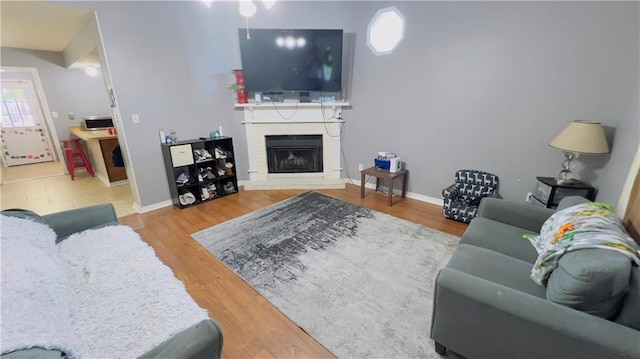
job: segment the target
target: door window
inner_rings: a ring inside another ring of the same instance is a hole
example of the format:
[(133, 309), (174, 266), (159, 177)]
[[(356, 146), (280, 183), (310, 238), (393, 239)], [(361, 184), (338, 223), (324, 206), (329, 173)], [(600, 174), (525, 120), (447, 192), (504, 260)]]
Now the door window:
[(13, 128), (18, 127), (22, 128), (35, 126), (35, 124), (31, 109), (29, 106), (24, 89), (2, 89), (2, 108), (1, 106), (2, 124), (2, 128)]

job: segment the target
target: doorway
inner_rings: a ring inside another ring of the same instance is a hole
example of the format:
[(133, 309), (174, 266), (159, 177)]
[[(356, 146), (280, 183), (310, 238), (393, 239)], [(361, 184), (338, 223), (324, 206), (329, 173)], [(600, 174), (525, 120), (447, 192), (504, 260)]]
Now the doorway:
[(33, 83), (28, 80), (2, 80), (1, 85), (1, 95), (0, 112), (2, 120), (0, 137), (2, 142), (2, 157), (7, 167), (33, 164), (44, 162), (50, 162), (54, 160), (50, 137), (44, 125), (44, 112), (37, 98)]
[(2, 142), (2, 152), (0, 156), (3, 170), (0, 175), (0, 183), (4, 183), (64, 174), (65, 163), (60, 162), (60, 148), (56, 131), (48, 115), (46, 99), (40, 81), (37, 69), (31, 68), (23, 68), (3, 67), (0, 82), (1, 92), (0, 103), (1, 125), (0, 137)]

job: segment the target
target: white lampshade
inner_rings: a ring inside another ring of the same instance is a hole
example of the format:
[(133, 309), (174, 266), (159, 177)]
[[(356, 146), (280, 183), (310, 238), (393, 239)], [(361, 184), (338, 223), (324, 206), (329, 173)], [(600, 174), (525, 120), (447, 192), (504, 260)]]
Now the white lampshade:
[(582, 120), (576, 120), (564, 129), (549, 145), (550, 146), (567, 152), (589, 154), (600, 154), (609, 153), (609, 147), (601, 123)]

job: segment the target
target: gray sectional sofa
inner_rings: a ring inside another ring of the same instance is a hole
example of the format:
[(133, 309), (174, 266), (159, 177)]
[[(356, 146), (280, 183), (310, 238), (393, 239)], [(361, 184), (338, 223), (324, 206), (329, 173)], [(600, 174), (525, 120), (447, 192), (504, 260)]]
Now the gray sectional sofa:
[[(215, 321), (210, 319), (205, 319), (184, 330), (176, 333), (173, 328), (167, 328), (167, 332), (174, 332), (175, 334), (167, 340), (138, 357), (145, 359), (158, 358), (220, 358), (223, 344), (223, 338), (221, 329)], [(53, 229), (56, 238), (55, 243), (57, 244), (66, 239), (72, 234), (91, 229), (97, 229), (105, 227), (118, 225), (118, 220), (112, 204), (101, 204), (80, 209), (76, 209), (47, 215), (41, 217), (31, 211), (17, 210), (2, 211), (2, 215), (27, 219), (27, 225), (31, 222), (43, 223)], [(2, 359), (43, 358), (66, 358), (67, 354), (60, 350), (37, 347), (33, 347), (15, 351), (7, 352), (2, 348)], [(109, 352), (104, 352), (104, 358), (113, 357)], [(3, 239), (9, 234), (2, 233)], [(104, 323), (105, 326), (113, 323)], [(162, 301), (163, 297), (157, 300)]]
[[(491, 198), (482, 200), (478, 216), (470, 224), (448, 264), (441, 270), (436, 280), (431, 333), (438, 353), (444, 355), (448, 349), (469, 358), (640, 358), (640, 269), (635, 265), (629, 265), (629, 259), (614, 251), (603, 249), (584, 249), (566, 253), (550, 278), (546, 288), (538, 285), (529, 276), (538, 254), (530, 242), (523, 238), (523, 234), (537, 234), (545, 221), (555, 211), (526, 204)], [(560, 203), (559, 210), (587, 200), (577, 197), (567, 197)], [(569, 303), (559, 304), (549, 299), (557, 296), (558, 289), (565, 296), (569, 295)], [(591, 282), (595, 282), (600, 276), (608, 276), (603, 288), (589, 288)], [(583, 283), (568, 283), (587, 278)]]

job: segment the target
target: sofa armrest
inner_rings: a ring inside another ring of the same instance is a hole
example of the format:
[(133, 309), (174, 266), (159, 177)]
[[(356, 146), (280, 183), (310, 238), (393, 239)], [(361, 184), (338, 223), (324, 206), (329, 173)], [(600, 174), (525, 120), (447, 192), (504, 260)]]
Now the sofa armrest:
[(53, 229), (57, 236), (56, 244), (72, 234), (89, 229), (99, 228), (110, 225), (117, 225), (118, 221), (114, 206), (110, 203), (105, 203), (87, 207), (60, 212), (42, 216), (44, 222)]
[(542, 225), (555, 211), (550, 209), (539, 207), (526, 203), (487, 197), (481, 203), (479, 209), (478, 216), (490, 219), (529, 230), (535, 232), (540, 232)]
[(184, 358), (185, 359), (216, 359), (221, 358), (223, 343), (223, 335), (220, 327), (214, 320), (208, 319), (202, 321), (191, 327), (179, 333), (150, 351), (139, 357), (138, 359)]
[(526, 293), (476, 277), (470, 274), (450, 268), (443, 268), (438, 276), (434, 298), (434, 309), (431, 335), (434, 340), (467, 357), (575, 358), (583, 357), (618, 358), (640, 358), (640, 331), (536, 297)]

